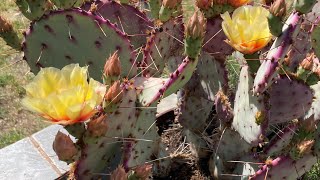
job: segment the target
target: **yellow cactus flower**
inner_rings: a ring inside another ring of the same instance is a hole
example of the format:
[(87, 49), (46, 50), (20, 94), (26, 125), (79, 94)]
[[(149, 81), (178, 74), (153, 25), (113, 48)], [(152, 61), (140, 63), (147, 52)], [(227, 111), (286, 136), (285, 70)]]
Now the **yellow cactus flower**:
[(77, 64), (70, 64), (60, 70), (52, 67), (46, 68), (42, 68), (32, 82), (25, 87), (27, 95), (22, 101), (22, 104), (28, 109), (39, 114), (54, 123), (65, 125), (73, 124), (75, 123), (84, 121), (88, 119), (96, 113), (96, 106), (102, 102), (106, 89), (102, 84), (96, 81), (91, 78), (88, 83), (87, 71), (87, 67), (81, 67)]
[(234, 7), (239, 7), (248, 3), (252, 1), (250, 0), (213, 0), (213, 4), (228, 4)]
[(250, 2), (252, 0), (228, 0), (228, 2), (231, 6), (238, 7), (239, 7)]
[(227, 12), (221, 15), (223, 20), (222, 24), (222, 28), (224, 32), (228, 39), (226, 42), (234, 48), (239, 51), (245, 54), (252, 54), (266, 46), (271, 39), (272, 36), (269, 29), (268, 24), (267, 17), (269, 13), (265, 8), (258, 6), (241, 6), (234, 11), (231, 19), (229, 12)]

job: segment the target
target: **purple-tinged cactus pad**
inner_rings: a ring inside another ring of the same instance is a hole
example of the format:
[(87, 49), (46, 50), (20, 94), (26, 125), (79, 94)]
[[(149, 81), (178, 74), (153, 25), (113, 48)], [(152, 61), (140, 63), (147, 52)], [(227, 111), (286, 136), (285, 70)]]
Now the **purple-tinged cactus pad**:
[(223, 62), (226, 60), (226, 56), (231, 55), (233, 51), (234, 51), (232, 47), (225, 42), (223, 41), (227, 39), (227, 38), (222, 30), (222, 26), (221, 25), (222, 21), (221, 17), (214, 17), (216, 18), (208, 19), (207, 21), (206, 32), (203, 44), (204, 42), (203, 50), (211, 54), (217, 60)]
[(272, 156), (279, 153), (290, 144), (292, 139), (296, 133), (295, 132), (297, 129), (297, 124), (292, 124), (275, 133), (277, 134), (271, 139), (267, 146), (264, 150), (264, 153), (268, 156)]
[(190, 79), (192, 75), (196, 68), (199, 59), (190, 59), (186, 57), (176, 70), (172, 73), (171, 73), (169, 78), (161, 88), (154, 95), (150, 101), (147, 101), (146, 106), (148, 106), (154, 102), (155, 102), (161, 98), (163, 98), (174, 93), (184, 86)]
[(279, 67), (282, 63), (290, 47), (294, 41), (300, 28), (301, 19), (302, 19), (300, 14), (295, 12), (290, 15), (282, 29), (282, 33), (274, 42), (266, 58), (262, 63), (257, 72), (257, 74), (254, 80), (254, 84), (253, 89), (254, 94), (259, 94), (264, 92), (273, 82), (275, 76), (277, 75)]
[(149, 39), (143, 53), (144, 54), (143, 61), (143, 69), (145, 76), (152, 76), (152, 77), (161, 75), (166, 63), (170, 57), (175, 56), (179, 56), (183, 53), (183, 49), (184, 45), (183, 46), (184, 29), (181, 18), (176, 18), (171, 20), (170, 20), (154, 30), (153, 35)]
[(265, 101), (263, 96), (254, 96), (252, 93), (253, 79), (249, 70), (249, 66), (244, 66), (241, 70), (240, 74), (238, 87), (235, 98), (234, 111), (234, 116), (232, 126), (240, 135), (244, 140), (253, 145), (257, 145), (262, 140), (268, 126), (268, 112), (265, 105)]
[(294, 77), (290, 77), (290, 80), (287, 76), (283, 75), (278, 77), (268, 91), (269, 95), (270, 114), (269, 119), (269, 124), (276, 124), (286, 122), (300, 117), (305, 115), (310, 108), (313, 100), (313, 93), (312, 89), (301, 81), (294, 79)]
[(49, 67), (51, 66), (61, 68), (70, 63), (78, 63), (82, 66), (89, 65), (89, 72), (92, 77), (97, 80), (101, 80), (104, 65), (108, 57), (116, 51), (117, 51), (120, 58), (122, 71), (121, 74), (122, 77), (131, 77), (136, 74), (136, 65), (133, 64), (135, 55), (127, 37), (108, 21), (106, 21), (90, 13), (77, 9), (75, 10), (57, 11), (43, 17), (39, 21), (35, 21), (31, 26), (29, 30), (26, 34), (25, 41), (23, 45), (23, 50), (25, 54), (25, 58), (33, 72), (37, 73), (41, 67)]
[[(289, 66), (290, 70), (295, 71), (295, 70), (299, 65), (300, 62), (305, 58), (307, 53), (310, 52), (311, 48), (310, 34), (308, 31), (307, 27), (305, 27), (301, 29), (293, 43), (290, 50), (288, 52), (287, 56), (285, 60), (287, 66)], [(306, 24), (306, 22), (303, 23)]]
[(231, 103), (229, 101), (228, 97), (221, 91), (219, 91), (216, 96), (215, 103), (214, 101), (216, 113), (217, 115), (217, 119), (221, 121), (222, 124), (225, 124), (231, 122), (233, 118), (233, 109), (231, 107)]
[(256, 174), (251, 177), (252, 180), (281, 179), (286, 179), (290, 180), (293, 179), (297, 179), (310, 170), (313, 165), (317, 162), (317, 157), (312, 155), (313, 154), (305, 154), (301, 159), (295, 160), (291, 159), (290, 157), (284, 156), (279, 157), (273, 160), (270, 164), (266, 165), (264, 165), (261, 169), (256, 172)]
[[(105, 0), (94, 2), (97, 6), (97, 10), (93, 12), (97, 15), (109, 20), (111, 22), (117, 24), (118, 29), (120, 29), (123, 33), (127, 34), (131, 42), (135, 49), (139, 48), (145, 44), (147, 39), (148, 33), (153, 26), (153, 24), (144, 13), (141, 12), (133, 6), (125, 4), (120, 4), (114, 1)], [(90, 5), (89, 3), (84, 6), (85, 10), (90, 10)]]

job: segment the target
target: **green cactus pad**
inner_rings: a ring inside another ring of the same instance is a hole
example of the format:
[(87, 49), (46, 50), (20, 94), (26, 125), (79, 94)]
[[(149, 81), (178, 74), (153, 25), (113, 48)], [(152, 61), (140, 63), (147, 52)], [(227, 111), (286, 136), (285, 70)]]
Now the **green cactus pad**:
[[(314, 135), (315, 139), (314, 150), (313, 152), (317, 155), (318, 158), (320, 155), (320, 128), (318, 128), (317, 129), (315, 133), (315, 137)], [(318, 127), (319, 127), (319, 120), (317, 126)]]
[(183, 134), (186, 138), (186, 143), (187, 141), (190, 145), (190, 150), (192, 155), (198, 158), (207, 158), (211, 151), (212, 150), (208, 148), (207, 141), (203, 138), (203, 134), (197, 134), (187, 129), (184, 129), (183, 132)]
[(31, 19), (29, 20), (34, 20), (38, 19), (43, 16), (47, 9), (48, 1), (46, 0), (17, 0), (15, 1), (20, 10), (26, 18)]
[[(103, 0), (95, 2), (97, 9), (94, 13), (101, 16), (105, 19), (107, 19), (111, 22), (117, 24), (118, 29), (127, 35), (135, 49), (139, 48), (145, 44), (148, 31), (150, 31), (153, 24), (148, 18), (145, 13), (140, 12), (139, 10), (134, 7), (130, 5), (124, 4), (120, 4), (114, 1)], [(86, 4), (84, 7), (86, 10), (90, 10), (90, 5)]]
[(51, 0), (55, 5), (56, 6), (61, 9), (67, 9), (73, 7), (76, 3), (76, 2), (80, 0)]
[(159, 13), (161, 6), (162, 1), (160, 0), (149, 0), (149, 4), (152, 17), (155, 19), (159, 19)]
[(240, 135), (246, 141), (251, 144), (255, 145), (262, 141), (262, 138), (267, 128), (268, 122), (268, 112), (265, 105), (263, 96), (253, 96), (252, 92), (253, 80), (249, 71), (249, 66), (244, 66), (241, 70), (239, 83), (235, 98), (234, 113), (234, 117), (233, 121), (232, 126)]
[(313, 31), (312, 30), (311, 39), (311, 43), (315, 53), (317, 57), (320, 57), (320, 24), (318, 27), (317, 25)]
[(80, 66), (89, 65), (89, 73), (94, 79), (102, 81), (102, 76), (103, 68), (107, 58), (116, 51), (117, 51), (120, 58), (122, 71), (121, 74), (122, 77), (132, 77), (136, 72), (136, 64), (133, 65), (135, 55), (132, 51), (132, 48), (126, 36), (124, 35), (115, 27), (111, 23), (89, 13), (81, 10), (75, 9), (77, 10), (70, 10), (53, 12), (37, 21), (32, 24), (29, 31), (26, 34), (25, 41), (23, 44), (23, 50), (25, 54), (25, 57), (32, 71), (36, 74), (40, 69), (40, 67), (49, 67), (51, 66), (61, 68), (70, 63), (79, 63)]
[(310, 109), (313, 99), (313, 93), (309, 86), (297, 80), (292, 77), (288, 78), (285, 74), (276, 79), (274, 83), (270, 88), (268, 92), (270, 99), (269, 98), (270, 109), (269, 124), (276, 124), (286, 122), (304, 116), (306, 112)]
[[(137, 139), (135, 143), (130, 154), (130, 158), (128, 160), (127, 167), (134, 167), (138, 165), (141, 165), (149, 161), (154, 157), (158, 158), (162, 158), (169, 155), (165, 153), (160, 153), (160, 137), (157, 133), (158, 129), (156, 125), (156, 108), (152, 109), (153, 108), (146, 109), (137, 107), (139, 108), (136, 110), (137, 122), (132, 129), (133, 129), (131, 137)], [(168, 161), (168, 167), (170, 163), (170, 157), (161, 161)], [(164, 169), (164, 167), (159, 169)]]
[[(200, 96), (207, 99), (211, 101), (215, 101), (215, 96), (219, 90), (227, 91), (228, 87), (228, 83), (227, 72), (224, 63), (217, 61), (213, 56), (203, 51), (202, 50), (196, 70), (189, 81), (185, 86), (185, 89), (189, 92), (188, 94), (195, 96)], [(168, 63), (168, 67), (171, 72), (176, 69), (178, 65), (182, 62), (183, 58), (178, 56), (177, 56), (170, 59)]]
[(217, 154), (225, 161), (229, 161), (236, 160), (250, 151), (252, 146), (243, 139), (238, 132), (234, 131), (230, 129), (226, 129), (224, 133), (221, 136), (221, 141), (218, 143), (216, 144), (219, 144), (217, 151)]
[(136, 110), (135, 106), (136, 100), (136, 93), (133, 89), (128, 91), (124, 92), (124, 96), (119, 106), (119, 109), (112, 114), (107, 116), (105, 120), (108, 124), (108, 129), (103, 137), (97, 138), (90, 136), (89, 132), (86, 133), (83, 138), (84, 146), (82, 150), (80, 159), (76, 162), (75, 177), (80, 177), (84, 179), (90, 179), (98, 176), (93, 173), (106, 173), (111, 172), (121, 163), (122, 155), (122, 147), (130, 142), (134, 143), (134, 138), (131, 137), (131, 127), (134, 127), (137, 121), (137, 118), (135, 114)]
[(181, 18), (177, 18), (167, 22), (160, 27), (155, 30), (155, 34), (152, 35), (148, 41), (144, 51), (144, 61), (143, 59), (144, 75), (146, 76), (150, 76), (152, 77), (161, 75), (166, 63), (170, 57), (174, 56), (178, 56), (182, 54), (184, 46), (183, 45), (183, 35), (184, 29)]
[(209, 123), (207, 120), (209, 116), (213, 106), (213, 102), (207, 100), (207, 99), (199, 97), (187, 95), (183, 100), (181, 103), (180, 107), (180, 111), (181, 113), (178, 118), (181, 125), (195, 133), (200, 134), (204, 133), (206, 128), (210, 126), (210, 118)]
[[(151, 107), (147, 109), (141, 106), (142, 98), (138, 98), (139, 103), (135, 113), (136, 118), (137, 116), (137, 121), (133, 128), (132, 135), (134, 138), (139, 139), (134, 146), (131, 153), (130, 158), (128, 161), (128, 167), (134, 167), (138, 165), (141, 165), (148, 162), (153, 164), (154, 175), (155, 174), (162, 176), (166, 176), (170, 168), (171, 160), (168, 153), (165, 149), (164, 145), (161, 141), (160, 137), (158, 134), (158, 129), (156, 125), (156, 107), (155, 103), (151, 105)], [(152, 161), (155, 159), (161, 159), (159, 160)]]

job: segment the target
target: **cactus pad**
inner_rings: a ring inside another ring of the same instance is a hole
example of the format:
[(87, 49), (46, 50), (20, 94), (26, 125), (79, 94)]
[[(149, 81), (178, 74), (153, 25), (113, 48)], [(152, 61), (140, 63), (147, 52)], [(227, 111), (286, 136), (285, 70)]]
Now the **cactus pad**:
[(208, 19), (207, 21), (206, 32), (204, 40), (204, 43), (203, 50), (211, 54), (216, 60), (224, 62), (226, 57), (226, 56), (231, 55), (233, 51), (234, 51), (232, 47), (225, 42), (223, 41), (227, 39), (227, 38), (223, 32), (222, 30), (222, 26), (221, 25), (222, 21), (221, 17), (214, 17), (216, 18)]
[(237, 132), (230, 129), (226, 129), (224, 133), (223, 132), (222, 137), (217, 150), (217, 154), (225, 161), (237, 160), (238, 159), (246, 153), (247, 153), (250, 151), (251, 147), (251, 145), (244, 140)]
[(316, 57), (320, 57), (320, 26), (316, 26), (311, 35), (312, 46), (316, 55), (318, 56)]
[(23, 14), (26, 17), (31, 20), (39, 19), (44, 14), (47, 9), (48, 1), (46, 0), (16, 0), (16, 3), (20, 10)]
[(290, 47), (294, 41), (300, 28), (301, 19), (302, 19), (299, 13), (295, 12), (290, 15), (290, 16), (285, 23), (285, 24), (282, 29), (282, 33), (274, 42), (266, 58), (262, 63), (257, 72), (257, 74), (254, 80), (253, 92), (256, 94), (263, 93), (273, 82), (273, 78), (276, 76), (279, 65), (281, 65)]
[(264, 165), (261, 169), (256, 172), (257, 173), (250, 178), (253, 180), (276, 179), (297, 179), (303, 175), (303, 174), (311, 169), (312, 165), (316, 163), (318, 158), (310, 154), (308, 154), (298, 160), (294, 160), (289, 157), (285, 156), (282, 156), (275, 159), (267, 165)]
[(250, 74), (248, 66), (244, 66), (241, 70), (239, 83), (238, 88), (236, 93), (234, 109), (234, 117), (232, 125), (235, 130), (239, 132), (240, 136), (244, 138), (244, 140), (251, 144), (256, 145), (260, 141), (264, 134), (266, 130), (268, 123), (268, 113), (266, 109), (263, 96), (253, 96), (252, 91), (253, 79)]
[(309, 86), (299, 81), (294, 79), (294, 77), (290, 77), (290, 80), (287, 76), (283, 75), (276, 79), (274, 83), (270, 88), (268, 92), (270, 96), (269, 102), (270, 106), (270, 112), (269, 123), (274, 124), (286, 122), (300, 117), (304, 115), (310, 108), (312, 103), (313, 97), (313, 93)]
[[(75, 163), (77, 164), (75, 172), (75, 177), (80, 177), (85, 179), (89, 179), (95, 176), (93, 173), (101, 172), (110, 172), (116, 168), (121, 161), (122, 156), (122, 152), (121, 147), (129, 148), (130, 143), (134, 144), (134, 139), (131, 138), (130, 132), (131, 126), (133, 127), (137, 120), (135, 113), (136, 92), (134, 90), (130, 90), (124, 93), (123, 101), (119, 106), (120, 109), (125, 107), (126, 111), (116, 111), (112, 114), (106, 117), (105, 121), (107, 121), (108, 129), (103, 137), (98, 138), (92, 137), (87, 132), (84, 136), (85, 148), (82, 150), (80, 159)], [(122, 119), (127, 119), (127, 122), (123, 122)]]
[(53, 12), (37, 21), (32, 24), (29, 31), (26, 34), (25, 41), (23, 45), (23, 50), (25, 54), (25, 58), (33, 72), (36, 73), (40, 70), (40, 67), (47, 67), (51, 66), (61, 68), (70, 63), (78, 63), (82, 66), (89, 65), (89, 72), (92, 77), (98, 80), (102, 80), (101, 78), (104, 65), (107, 57), (117, 51), (121, 61), (122, 77), (132, 77), (136, 72), (136, 66), (133, 64), (135, 55), (132, 52), (132, 48), (126, 36), (121, 33), (117, 28), (108, 21), (102, 19), (87, 12), (78, 9), (76, 10), (70, 10)]
[[(123, 33), (127, 34), (131, 42), (135, 49), (140, 47), (146, 43), (146, 39), (148, 31), (150, 31), (153, 25), (153, 23), (149, 20), (147, 16), (134, 7), (126, 4), (120, 4), (114, 1), (105, 0), (94, 2), (97, 6), (97, 10), (93, 12), (100, 16), (101, 16), (105, 19), (107, 19), (111, 22), (117, 24), (118, 29), (122, 31)], [(86, 5), (84, 9), (89, 10), (89, 5)]]
[(295, 124), (291, 124), (276, 133), (276, 134), (270, 141), (264, 151), (267, 156), (271, 156), (279, 153), (290, 144), (291, 141), (295, 134), (296, 128), (297, 130), (297, 125)]
[(194, 96), (185, 96), (185, 97), (181, 103), (180, 108), (180, 110), (181, 114), (179, 116), (179, 120), (180, 124), (195, 133), (200, 134), (204, 133), (205, 129), (211, 125), (207, 121), (208, 118), (214, 104), (214, 103), (203, 98)]
[(145, 70), (144, 71), (145, 76), (152, 76), (152, 77), (161, 75), (166, 63), (170, 57), (175, 56), (181, 55), (183, 51), (183, 33), (184, 31), (181, 18), (175, 18), (177, 19), (170, 20), (158, 28), (155, 29), (155, 34), (152, 35), (148, 41), (144, 51), (143, 65)]

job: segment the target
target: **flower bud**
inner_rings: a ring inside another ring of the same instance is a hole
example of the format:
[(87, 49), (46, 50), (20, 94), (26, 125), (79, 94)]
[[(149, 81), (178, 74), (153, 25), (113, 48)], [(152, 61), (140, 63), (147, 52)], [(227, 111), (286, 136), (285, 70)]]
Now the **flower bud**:
[(297, 148), (299, 153), (299, 155), (303, 155), (311, 152), (311, 150), (315, 142), (314, 140), (307, 140), (303, 141), (301, 143), (297, 144)]
[(201, 12), (196, 11), (189, 20), (187, 24), (186, 31), (186, 37), (192, 37), (194, 39), (199, 38), (203, 38), (205, 33), (206, 27), (206, 20)]
[(273, 3), (272, 4), (270, 8), (270, 13), (277, 17), (284, 17), (286, 13), (286, 5), (285, 0), (277, 0)]
[(182, 0), (163, 0), (162, 5), (166, 8), (171, 8), (171, 9), (175, 8), (178, 4), (182, 2)]
[(127, 180), (128, 178), (127, 179), (128, 174), (126, 173), (124, 168), (122, 166), (118, 166), (118, 168), (114, 170), (111, 174), (110, 179), (113, 180)]
[(201, 9), (207, 9), (211, 7), (213, 3), (213, 0), (196, 0), (196, 6)]
[(136, 176), (140, 179), (144, 180), (148, 179), (148, 178), (151, 174), (152, 168), (152, 164), (146, 164), (138, 166), (137, 167), (133, 169)]
[(213, 0), (213, 4), (216, 5), (214, 4), (225, 5), (230, 5), (234, 7), (238, 7), (243, 5), (251, 1), (252, 0)]
[(1, 16), (0, 17), (0, 33), (11, 31), (13, 30), (13, 28), (11, 24), (5, 19)]
[(87, 125), (87, 129), (88, 131), (91, 135), (91, 136), (95, 137), (99, 137), (105, 134), (108, 128), (107, 119), (106, 120), (106, 115), (102, 115), (97, 118), (90, 121)]
[(59, 131), (56, 135), (55, 139), (53, 143), (53, 148), (57, 155), (59, 159), (59, 160), (66, 161), (73, 161), (73, 158), (77, 155), (78, 151), (78, 150), (69, 136)]
[(123, 94), (120, 84), (121, 86), (120, 81), (117, 81), (112, 84), (112, 85), (108, 90), (105, 96), (105, 100), (109, 102), (117, 103), (118, 102), (122, 99)]
[(312, 55), (306, 57), (300, 64), (300, 65), (303, 69), (310, 70), (310, 72), (313, 68), (313, 61), (314, 55), (310, 54)]
[(119, 76), (121, 73), (121, 63), (118, 55), (116, 51), (112, 56), (109, 57), (105, 64), (104, 69), (104, 75), (108, 77), (113, 76)]

